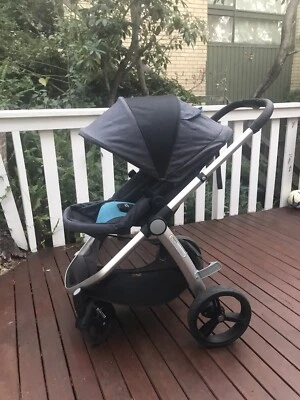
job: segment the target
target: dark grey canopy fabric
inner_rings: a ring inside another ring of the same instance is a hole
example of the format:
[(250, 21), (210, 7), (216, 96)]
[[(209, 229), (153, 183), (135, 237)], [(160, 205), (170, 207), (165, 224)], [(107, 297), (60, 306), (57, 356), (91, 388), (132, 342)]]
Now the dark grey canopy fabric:
[(110, 109), (88, 126), (79, 132), (86, 139), (91, 141), (111, 152), (120, 156), (127, 161), (135, 165), (154, 178), (163, 179), (173, 182), (181, 181), (182, 176), (197, 168), (201, 169), (229, 139), (232, 134), (231, 129), (218, 123), (203, 115), (201, 110), (181, 101), (176, 96), (150, 96), (128, 99), (120, 98)]

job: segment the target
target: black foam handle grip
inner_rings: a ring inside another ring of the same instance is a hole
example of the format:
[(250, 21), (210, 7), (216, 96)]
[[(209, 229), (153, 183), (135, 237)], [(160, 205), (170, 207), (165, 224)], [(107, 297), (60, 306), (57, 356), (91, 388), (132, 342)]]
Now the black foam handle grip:
[(251, 108), (259, 108), (263, 107), (264, 109), (257, 119), (252, 122), (249, 128), (255, 133), (261, 129), (264, 125), (270, 118), (274, 110), (274, 106), (272, 102), (268, 99), (257, 99), (253, 98), (255, 99), (250, 99), (238, 101), (233, 102), (227, 105), (218, 111), (211, 117), (214, 121), (218, 121), (224, 116), (230, 112), (238, 108), (244, 107)]

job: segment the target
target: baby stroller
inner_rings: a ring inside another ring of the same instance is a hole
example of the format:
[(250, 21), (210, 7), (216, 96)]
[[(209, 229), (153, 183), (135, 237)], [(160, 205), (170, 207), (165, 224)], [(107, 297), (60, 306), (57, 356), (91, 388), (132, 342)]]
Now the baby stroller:
[[(202, 346), (213, 347), (227, 346), (241, 336), (248, 327), (251, 316), (251, 309), (246, 297), (235, 289), (218, 286), (206, 288), (203, 279), (219, 271), (221, 267), (217, 261), (204, 266), (198, 245), (189, 237), (176, 236), (169, 227), (176, 209), (253, 134), (262, 128), (272, 115), (273, 105), (270, 100), (254, 99), (235, 102), (224, 107), (211, 118), (204, 116), (201, 110), (181, 101), (175, 96), (156, 96), (127, 99), (121, 98), (108, 110), (80, 133), (84, 138), (117, 155), (139, 168), (138, 172), (129, 173), (130, 179), (108, 200), (71, 205), (64, 212), (64, 224), (70, 231), (87, 233), (90, 237), (75, 256), (65, 273), (65, 288), (72, 294), (76, 313), (76, 327), (101, 341), (107, 338), (115, 314), (113, 304), (136, 306), (151, 306), (168, 303), (188, 287), (193, 294), (194, 300), (188, 312), (188, 324), (192, 335)], [(231, 111), (239, 107), (264, 108), (257, 118), (243, 134), (218, 156), (219, 151), (231, 137), (233, 131), (227, 126), (220, 125), (217, 121)], [(158, 245), (155, 260), (149, 264), (133, 269), (116, 268), (145, 238)], [(106, 238), (112, 235), (119, 237), (130, 234), (131, 227), (140, 227), (139, 231), (105, 266), (99, 263), (98, 254)], [(226, 299), (237, 307), (228, 309)]]

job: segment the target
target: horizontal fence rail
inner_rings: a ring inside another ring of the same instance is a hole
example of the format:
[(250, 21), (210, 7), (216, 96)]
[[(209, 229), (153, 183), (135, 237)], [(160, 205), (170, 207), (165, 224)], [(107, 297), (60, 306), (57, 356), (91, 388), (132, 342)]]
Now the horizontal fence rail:
[[(99, 171), (98, 193), (92, 193), (92, 198), (109, 199), (121, 183), (116, 178), (116, 158), (104, 149), (99, 149), (99, 159), (94, 161), (95, 165), (91, 164), (89, 151), (87, 145), (78, 133), (80, 128), (88, 125), (107, 109), (55, 109), (43, 110), (0, 111), (0, 132), (5, 133), (8, 141), (10, 137), (14, 152), (15, 169), (17, 173), (17, 179), (10, 174), (10, 170), (4, 163), (0, 153), (0, 200), (7, 225), (17, 244), (22, 248), (36, 251), (39, 246), (36, 227), (46, 219), (50, 226), (53, 246), (60, 246), (66, 243), (65, 233), (62, 217), (63, 208), (62, 204), (69, 187), (63, 187), (60, 181), (61, 161), (60, 150), (56, 142), (58, 135), (68, 134), (65, 145), (70, 147), (70, 165), (64, 167), (64, 173), (70, 173), (70, 182), (74, 182), (75, 203), (90, 202), (91, 194), (91, 175), (95, 177), (95, 171)], [(287, 203), (287, 198), (292, 188), (299, 187), (300, 183), (299, 167), (300, 160), (295, 159), (297, 145), (298, 121), (300, 114), (300, 103), (284, 103), (275, 105), (275, 109), (270, 123), (254, 136), (248, 145), (236, 151), (228, 162), (223, 164), (221, 169), (223, 188), (218, 190), (215, 176), (196, 191), (195, 195), (179, 208), (175, 216), (175, 224), (182, 224), (186, 222), (202, 221), (208, 218), (220, 219), (227, 215), (235, 215), (241, 212), (254, 212), (260, 209), (270, 209), (276, 206), (284, 207)], [(34, 181), (41, 182), (41, 178), (45, 185), (44, 213), (43, 218), (35, 213), (41, 201), (33, 191), (39, 189), (39, 185), (29, 182), (28, 154), (33, 150), (24, 146), (24, 135), (39, 134), (40, 155), (43, 167), (34, 171)], [(225, 116), (221, 123), (232, 126), (234, 133), (234, 139), (238, 138), (247, 127), (247, 122), (258, 117), (260, 110), (238, 109)], [(210, 117), (223, 106), (204, 106), (202, 111)], [(126, 172), (137, 168), (132, 165), (123, 163), (122, 168), (125, 183)]]

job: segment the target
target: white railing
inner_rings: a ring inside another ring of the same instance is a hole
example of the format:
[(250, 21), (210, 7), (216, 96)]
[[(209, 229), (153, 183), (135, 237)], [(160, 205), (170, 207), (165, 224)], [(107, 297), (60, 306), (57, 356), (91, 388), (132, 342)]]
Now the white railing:
[[(6, 218), (7, 224), (16, 243), (21, 247), (27, 249), (29, 245), (30, 251), (36, 251), (37, 245), (32, 207), (22, 145), (21, 136), (29, 131), (39, 131), (43, 163), (43, 170), (45, 179), (50, 222), (53, 242), (53, 246), (60, 246), (65, 244), (65, 236), (62, 217), (61, 194), (54, 136), (61, 134), (57, 130), (66, 129), (70, 131), (72, 157), (77, 202), (89, 202), (89, 193), (85, 146), (84, 141), (78, 134), (78, 130), (92, 122), (96, 117), (103, 113), (106, 109), (62, 109), (60, 110), (40, 110), (0, 111), (0, 132), (10, 132), (12, 136), (23, 206), (24, 222), (20, 217), (10, 185), (10, 180), (0, 154), (0, 201)], [(292, 187), (295, 149), (296, 145), (298, 120), (300, 116), (300, 103), (284, 103), (275, 105), (275, 110), (272, 117), (269, 141), (269, 148), (264, 208), (269, 209), (273, 207), (280, 130), (285, 129), (284, 152), (281, 177), (280, 206), (285, 206), (287, 197)], [(224, 217), (225, 213), (225, 192), (230, 195), (229, 206), (226, 214), (235, 215), (239, 213), (241, 168), (242, 164), (242, 148), (232, 156), (230, 194), (228, 188), (217, 190), (216, 177), (213, 177), (211, 211), (211, 218), (220, 219)], [(248, 212), (256, 212), (262, 133), (258, 132), (252, 139), (250, 163), (250, 169), (248, 193)], [(101, 149), (102, 179), (104, 198), (109, 198), (115, 190), (113, 154)], [(254, 120), (259, 114), (259, 110), (239, 109), (229, 114), (222, 120), (223, 124), (233, 123), (235, 139), (243, 132), (243, 121)], [(195, 198), (195, 221), (205, 220), (205, 184), (197, 190)], [(185, 218), (183, 204), (175, 215), (175, 224), (184, 224)], [(222, 106), (205, 106), (204, 111), (209, 117)], [(223, 183), (226, 173), (226, 162), (222, 167)], [(128, 165), (128, 170), (132, 169), (132, 165)]]

